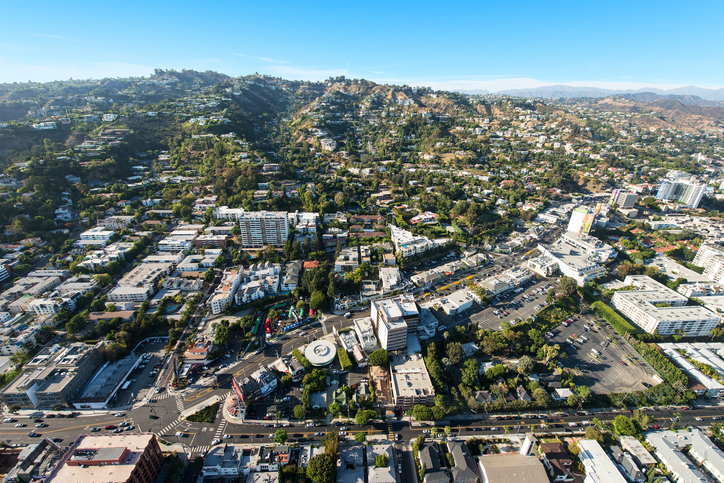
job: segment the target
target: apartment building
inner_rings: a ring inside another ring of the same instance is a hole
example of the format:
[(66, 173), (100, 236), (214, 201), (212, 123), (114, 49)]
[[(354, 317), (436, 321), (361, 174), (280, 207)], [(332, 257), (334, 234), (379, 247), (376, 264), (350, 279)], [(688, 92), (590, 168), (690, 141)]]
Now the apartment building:
[(392, 393), (395, 406), (404, 409), (411, 409), (417, 404), (428, 406), (434, 405), (435, 390), (421, 353), (409, 351), (405, 354), (390, 355), (390, 369)]
[(234, 269), (229, 269), (224, 272), (221, 282), (212, 296), (207, 303), (210, 306), (212, 314), (216, 315), (223, 312), (227, 305), (228, 304), (234, 301), (234, 297), (238, 288), (242, 281), (243, 269), (241, 268)]
[(614, 294), (611, 302), (613, 307), (627, 317), (633, 322), (647, 332), (652, 334), (671, 335), (679, 332), (685, 336), (694, 337), (709, 336), (712, 329), (716, 327), (720, 320), (718, 315), (703, 307), (697, 306), (686, 306), (688, 299), (684, 296), (647, 276), (634, 276), (628, 275), (624, 281), (624, 285), (634, 285), (638, 290), (619, 291)]
[(103, 219), (98, 222), (100, 226), (102, 226), (110, 230), (114, 230), (118, 231), (128, 227), (133, 223), (135, 219), (134, 216), (111, 216)]
[(289, 235), (289, 220), (286, 212), (272, 212), (262, 211), (260, 212), (245, 212), (239, 215), (238, 220), (241, 233), (242, 246), (245, 248), (261, 248), (268, 245), (279, 247), (283, 246)]
[(680, 172), (673, 175), (670, 172), (666, 179), (662, 180), (656, 195), (657, 199), (665, 201), (672, 201), (681, 203), (693, 209), (697, 208), (706, 190), (706, 183), (699, 183), (695, 177)]
[(161, 278), (170, 273), (173, 267), (173, 263), (142, 263), (133, 269), (117, 283), (117, 286), (110, 291), (107, 298), (111, 302), (142, 302), (149, 299), (155, 292), (158, 283)]

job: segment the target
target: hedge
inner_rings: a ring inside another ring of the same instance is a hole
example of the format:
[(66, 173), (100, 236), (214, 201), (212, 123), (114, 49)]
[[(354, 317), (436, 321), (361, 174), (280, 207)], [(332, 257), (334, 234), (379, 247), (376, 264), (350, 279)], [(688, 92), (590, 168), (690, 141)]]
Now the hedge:
[(312, 366), (312, 365), (307, 358), (303, 355), (299, 349), (295, 349), (292, 353), (293, 357), (304, 366), (306, 370), (310, 370)]
[(347, 371), (352, 369), (352, 363), (347, 352), (342, 348), (338, 348), (337, 352), (339, 360), (342, 370)]
[(637, 330), (612, 308), (600, 301), (596, 301), (590, 305), (596, 310), (597, 314), (609, 323), (619, 335), (632, 334)]
[(672, 385), (677, 382), (681, 382), (684, 388), (688, 387), (688, 377), (676, 366), (657, 349), (655, 344), (647, 344), (643, 342), (639, 342), (633, 346), (661, 376)]

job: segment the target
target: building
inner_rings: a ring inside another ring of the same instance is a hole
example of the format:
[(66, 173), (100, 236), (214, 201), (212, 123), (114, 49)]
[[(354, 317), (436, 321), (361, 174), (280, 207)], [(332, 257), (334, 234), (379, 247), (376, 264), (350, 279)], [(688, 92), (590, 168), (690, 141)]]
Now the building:
[(365, 467), (364, 452), (362, 446), (352, 446), (350, 447), (344, 447), (340, 448), (339, 458), (336, 463), (337, 467), (336, 483), (365, 483)]
[(158, 283), (164, 276), (169, 274), (173, 267), (173, 263), (142, 263), (137, 266), (127, 273), (108, 294), (108, 300), (111, 302), (142, 302), (148, 300), (156, 291)]
[[(709, 438), (696, 428), (688, 431), (649, 431), (644, 434), (646, 441), (654, 447), (654, 451), (657, 457), (669, 473), (669, 478), (673, 481), (679, 483), (702, 483), (711, 481), (697, 468), (700, 464), (720, 482), (724, 481), (724, 455)], [(681, 451), (688, 449), (688, 456)]]
[(619, 208), (624, 209), (629, 209), (633, 208), (638, 200), (638, 195), (634, 193), (624, 190), (614, 189), (610, 201), (609, 200), (610, 205), (618, 205)]
[(414, 235), (410, 232), (394, 225), (389, 225), (391, 239), (395, 247), (395, 251), (400, 257), (405, 258), (421, 254), (431, 249), (439, 246), (437, 242), (422, 236)]
[(576, 280), (579, 286), (583, 286), (587, 282), (603, 276), (606, 272), (605, 267), (601, 266), (597, 260), (573, 246), (560, 239), (548, 247), (541, 244), (537, 247), (543, 256), (556, 261), (559, 270), (561, 274), (572, 278)]
[(623, 473), (628, 480), (639, 483), (646, 481), (646, 477), (634, 461), (631, 455), (622, 451), (618, 446), (614, 445), (610, 449), (613, 461), (618, 464), (619, 468), (623, 471)]
[(598, 442), (594, 440), (581, 440), (577, 440), (581, 451), (578, 456), (586, 471), (586, 477), (583, 483), (626, 483), (626, 479), (621, 474), (614, 463), (608, 456)]
[(370, 353), (377, 349), (378, 347), (377, 339), (374, 332), (374, 328), (370, 317), (362, 318), (354, 319), (353, 322), (355, 332), (363, 350)]
[(359, 247), (355, 246), (342, 249), (339, 254), (335, 263), (334, 269), (336, 273), (348, 273), (354, 271), (357, 267), (359, 265), (360, 259)]
[(8, 407), (16, 405), (22, 408), (46, 408), (51, 409), (57, 406), (66, 407), (72, 407), (73, 403), (102, 362), (103, 357), (101, 352), (102, 342), (95, 345), (88, 345), (81, 343), (72, 343), (64, 347), (57, 345), (43, 349), (23, 367), (22, 372), (0, 392), (0, 397)]
[(153, 433), (120, 433), (122, 434), (83, 435), (72, 445), (52, 472), (46, 483), (75, 483), (83, 481), (97, 483), (154, 483), (160, 473), (164, 460), (158, 441)]
[[(367, 447), (367, 462), (368, 474), (367, 483), (397, 483), (397, 476), (394, 463), (395, 459), (391, 444), (375, 444)], [(378, 455), (385, 455), (389, 463), (386, 467), (376, 467), (375, 460)]]
[(285, 267), (285, 273), (282, 279), (281, 284), (281, 292), (290, 292), (299, 286), (300, 279), (302, 270), (303, 262), (299, 260), (287, 263)]
[(719, 397), (724, 391), (724, 385), (717, 380), (704, 374), (695, 363), (703, 364), (709, 367), (715, 372), (720, 374), (724, 373), (724, 361), (719, 354), (724, 354), (724, 344), (720, 343), (662, 343), (658, 346), (668, 358), (678, 366), (691, 379), (696, 381), (701, 389), (692, 389), (701, 396), (706, 392), (712, 397)]
[(724, 283), (724, 247), (712, 244), (705, 244), (700, 247), (693, 261), (694, 265), (705, 268), (703, 274), (706, 279), (716, 283)]
[(498, 454), (483, 455), (478, 457), (478, 466), (481, 477), (481, 483), (539, 483), (549, 481), (544, 464), (535, 456), (530, 456), (514, 453)]
[(441, 467), (440, 462), (440, 452), (436, 443), (432, 442), (430, 443), (424, 443), (419, 450), (418, 454), (420, 466), (425, 468), (424, 483), (450, 483), (450, 476), (446, 468)]
[(393, 291), (399, 288), (402, 283), (402, 279), (401, 274), (399, 268), (395, 267), (379, 267), (379, 277), (382, 284), (383, 292), (388, 292)]
[(133, 243), (123, 242), (116, 242), (97, 250), (93, 250), (87, 253), (79, 265), (89, 270), (94, 270), (98, 267), (106, 267), (110, 262), (121, 260), (125, 261), (125, 254), (132, 249), (134, 245)]
[(272, 212), (263, 211), (259, 212), (243, 212), (238, 217), (239, 226), (241, 231), (242, 248), (260, 248), (270, 245), (278, 247), (283, 246), (289, 236), (289, 219), (286, 212)]
[(554, 482), (569, 482), (575, 479), (571, 470), (573, 462), (570, 456), (561, 442), (553, 442), (549, 443), (539, 443), (539, 449), (541, 456), (541, 460), (546, 468), (550, 476)]
[(624, 281), (624, 285), (637, 287), (637, 290), (623, 291), (617, 291), (611, 301), (612, 306), (645, 331), (651, 334), (671, 335), (679, 332), (683, 335), (693, 337), (709, 336), (712, 329), (716, 327), (720, 320), (718, 315), (703, 307), (697, 306), (686, 306), (688, 299), (684, 296), (647, 276), (634, 276), (628, 275)]
[(466, 444), (464, 442), (450, 441), (447, 444), (448, 453), (453, 456), (454, 465), (451, 469), (452, 477), (452, 483), (480, 483), (480, 479), (476, 470), (475, 464)]
[(278, 293), (280, 280), (281, 265), (270, 262), (261, 262), (250, 266), (244, 273), (239, 287), (235, 295), (235, 302), (240, 305), (264, 298)]
[(180, 272), (205, 271), (213, 267), (217, 257), (215, 256), (211, 256), (198, 254), (194, 254), (186, 257), (177, 267), (177, 271)]
[(585, 207), (579, 207), (572, 210), (567, 230), (578, 235), (584, 234), (588, 234), (594, 222), (596, 215), (596, 213)]
[(533, 279), (534, 275), (530, 270), (520, 267), (514, 267), (503, 272), (498, 275), (483, 280), (478, 285), (486, 290), (489, 296), (495, 296), (508, 291), (513, 290)]
[(73, 404), (76, 409), (107, 409), (117, 395), (118, 392), (126, 380), (130, 377), (132, 373), (143, 361), (143, 356), (131, 354), (122, 359), (112, 362), (108, 362), (101, 367), (93, 376), (89, 383), (84, 387), (83, 391)]
[(378, 339), (382, 347), (389, 351), (404, 349), (407, 344), (407, 334), (416, 335), (419, 315), (418, 309), (413, 296), (409, 294), (403, 294), (393, 298), (371, 301), (371, 319)]
[(296, 229), (298, 233), (305, 234), (314, 234), (317, 232), (317, 228), (321, 221), (319, 214), (314, 212), (296, 212), (288, 214), (290, 225)]
[(134, 216), (111, 216), (103, 219), (98, 222), (100, 226), (102, 226), (110, 230), (120, 231), (121, 230), (129, 227), (135, 220)]
[(310, 342), (306, 347), (304, 351), (304, 355), (313, 366), (321, 367), (326, 366), (333, 362), (337, 355), (337, 348), (334, 342), (324, 339), (318, 339)]
[(104, 246), (108, 243), (109, 239), (113, 236), (115, 232), (107, 229), (103, 226), (97, 226), (93, 228), (81, 233), (80, 236), (80, 245), (97, 245)]
[(207, 247), (218, 248), (225, 248), (227, 245), (228, 236), (224, 234), (206, 234), (197, 236), (195, 239), (195, 244), (197, 248)]
[(577, 234), (569, 231), (562, 234), (560, 240), (564, 242), (592, 258), (600, 263), (604, 263), (617, 257), (617, 254), (615, 249), (596, 238), (586, 234)]
[[(430, 406), (434, 405), (435, 390), (426, 367), (421, 351), (413, 351), (410, 347), (406, 354), (391, 354), (389, 357), (392, 394), (394, 405), (402, 409), (411, 409), (417, 404)], [(415, 344), (419, 349), (419, 341)]]
[(666, 179), (662, 180), (655, 198), (661, 200), (678, 202), (692, 209), (697, 208), (705, 192), (707, 187), (706, 183), (699, 183), (694, 176), (688, 176), (683, 173), (679, 173), (675, 176), (668, 176), (672, 174), (670, 172)]
[(39, 443), (27, 445), (19, 454), (17, 463), (6, 475), (4, 482), (11, 483), (41, 482), (45, 480), (55, 468), (60, 461), (64, 453), (64, 449), (49, 438), (43, 438)]
[(459, 314), (472, 307), (473, 301), (474, 301), (473, 297), (467, 289), (462, 289), (451, 293), (449, 295), (435, 299), (427, 304), (443, 310), (448, 316), (453, 316)]
[(619, 437), (622, 448), (632, 455), (637, 464), (642, 467), (646, 467), (657, 464), (656, 460), (641, 443), (638, 439), (632, 436), (621, 436)]
[(209, 299), (206, 304), (210, 306), (212, 314), (216, 315), (223, 312), (228, 304), (234, 302), (234, 297), (238, 288), (241, 283), (243, 272), (243, 268), (239, 268), (235, 269), (227, 269), (224, 273), (221, 281), (213, 295)]

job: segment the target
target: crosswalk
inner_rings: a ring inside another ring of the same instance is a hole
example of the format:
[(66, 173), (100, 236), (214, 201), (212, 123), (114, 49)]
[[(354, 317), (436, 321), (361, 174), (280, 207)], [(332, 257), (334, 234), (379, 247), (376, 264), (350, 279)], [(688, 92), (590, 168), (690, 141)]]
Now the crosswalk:
[(223, 418), (222, 421), (215, 433), (214, 439), (220, 439), (224, 432), (227, 424), (227, 421)]
[(156, 433), (159, 437), (160, 436), (167, 434), (171, 431), (182, 421), (182, 417), (178, 417), (177, 419), (168, 425), (158, 432)]
[(198, 454), (202, 455), (207, 453), (211, 447), (209, 446), (195, 446), (191, 447), (190, 452), (192, 454)]
[(395, 435), (390, 422), (387, 422), (387, 429), (389, 440), (394, 441), (395, 439)]
[(177, 393), (175, 396), (177, 408), (179, 412), (180, 413), (184, 411), (184, 401), (183, 396)]
[(152, 398), (147, 401), (149, 403), (156, 403), (164, 399), (171, 397), (175, 396), (174, 395), (167, 393), (164, 394), (156, 395)]

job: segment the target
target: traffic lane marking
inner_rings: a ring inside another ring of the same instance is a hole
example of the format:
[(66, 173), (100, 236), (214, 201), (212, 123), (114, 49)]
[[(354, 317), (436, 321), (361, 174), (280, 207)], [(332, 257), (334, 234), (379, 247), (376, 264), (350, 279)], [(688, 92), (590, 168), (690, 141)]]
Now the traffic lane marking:
[[(42, 434), (47, 433), (53, 433), (61, 431), (67, 431), (73, 429), (91, 427), (98, 427), (87, 424), (82, 425), (73, 426), (57, 429), (43, 431)], [(115, 425), (122, 422), (133, 418), (126, 418), (115, 421), (107, 422), (101, 422), (97, 423), (98, 426)], [(0, 432), (0, 435), (5, 434), (27, 434), (24, 432), (20, 433), (10, 432)], [(35, 429), (44, 430), (47, 428), (36, 428)], [(32, 428), (28, 428), (28, 429), (32, 431)], [(112, 431), (111, 429), (106, 431)]]

